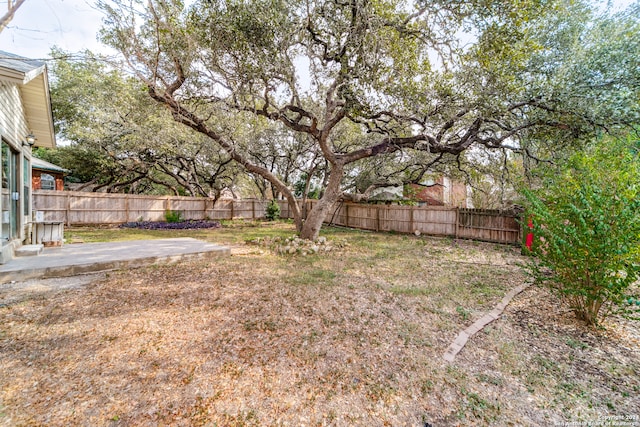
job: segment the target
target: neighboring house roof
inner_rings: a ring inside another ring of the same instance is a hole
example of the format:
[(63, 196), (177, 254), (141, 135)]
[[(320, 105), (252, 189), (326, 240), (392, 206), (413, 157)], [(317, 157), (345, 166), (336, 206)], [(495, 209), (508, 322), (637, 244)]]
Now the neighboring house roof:
[(389, 186), (377, 188), (372, 191), (370, 196), (368, 200), (375, 201), (395, 201), (403, 199), (403, 186)]
[(0, 51), (0, 80), (19, 85), (24, 105), (26, 118), (30, 128), (36, 138), (36, 146), (51, 148), (56, 146), (47, 72), (47, 68), (44, 62), (21, 57), (4, 51)]
[(38, 170), (51, 172), (62, 173), (67, 173), (68, 170), (56, 165), (35, 157), (33, 157), (31, 162), (32, 166), (32, 169), (36, 169)]

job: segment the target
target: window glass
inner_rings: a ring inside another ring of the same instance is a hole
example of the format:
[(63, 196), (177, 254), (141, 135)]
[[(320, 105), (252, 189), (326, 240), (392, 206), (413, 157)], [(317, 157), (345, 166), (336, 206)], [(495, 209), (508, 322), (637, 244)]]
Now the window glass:
[(24, 157), (23, 160), (23, 186), (24, 190), (23, 197), (24, 215), (27, 216), (29, 215), (30, 195), (31, 184), (30, 163), (28, 158)]
[(2, 210), (0, 217), (0, 220), (2, 224), (1, 233), (2, 240), (8, 241), (11, 236), (11, 226), (10, 211), (11, 205), (10, 174), (10, 147), (6, 142), (2, 141), (0, 154), (1, 158), (1, 196), (0, 203)]
[(19, 153), (15, 151), (4, 141), (2, 141), (1, 158), (2, 156), (2, 176), (1, 178), (2, 184), (0, 204), (2, 207), (2, 240), (9, 240), (18, 236), (18, 223), (19, 209), (18, 211), (20, 197), (19, 188), (19, 181), (17, 178), (19, 174)]
[(55, 178), (51, 175), (43, 173), (42, 175), (41, 173), (41, 189), (44, 190), (55, 190)]

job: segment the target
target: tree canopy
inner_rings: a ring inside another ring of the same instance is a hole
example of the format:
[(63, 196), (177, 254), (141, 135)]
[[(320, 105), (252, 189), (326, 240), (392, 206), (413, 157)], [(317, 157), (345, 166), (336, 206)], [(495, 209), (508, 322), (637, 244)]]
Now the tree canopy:
[(224, 188), (231, 185), (237, 174), (236, 168), (224, 152), (206, 142), (206, 138), (173, 121), (170, 114), (147, 96), (144, 86), (137, 80), (108, 65), (103, 58), (86, 52), (83, 60), (69, 60), (63, 52), (54, 50), (51, 55), (58, 58), (52, 68), (51, 96), (57, 134), (71, 144), (50, 152), (37, 151), (37, 155), (60, 165), (70, 170), (70, 177), (96, 190), (104, 189), (110, 192), (148, 193), (169, 192), (194, 196), (217, 195)]
[[(464, 153), (482, 149), (510, 151), (541, 159), (603, 129), (638, 123), (638, 7), (624, 15), (597, 17), (585, 3), (565, 0), (539, 1), (482, 0), (464, 1), (338, 0), (197, 0), (187, 7), (179, 0), (125, 1), (102, 2), (101, 6), (108, 14), (102, 34), (103, 40), (121, 52), (129, 70), (145, 85), (150, 97), (168, 108), (174, 120), (206, 137), (250, 173), (262, 177), (287, 198), (302, 238), (316, 238), (323, 220), (346, 189), (364, 190), (353, 181), (369, 170), (368, 188), (383, 181), (415, 181), (436, 164), (473, 167), (474, 157)], [(312, 144), (295, 169), (309, 177), (316, 171), (320, 155), (323, 163), (322, 196), (305, 220), (290, 183), (250, 154), (265, 148), (260, 138), (251, 138), (256, 126), (266, 121), (280, 125), (280, 131), (290, 134), (280, 142), (304, 140)]]

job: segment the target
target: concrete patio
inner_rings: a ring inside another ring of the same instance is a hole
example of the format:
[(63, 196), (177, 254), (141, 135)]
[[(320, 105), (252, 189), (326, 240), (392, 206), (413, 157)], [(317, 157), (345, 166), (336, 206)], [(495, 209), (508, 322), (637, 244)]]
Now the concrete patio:
[(0, 284), (37, 278), (47, 278), (73, 276), (79, 274), (138, 267), (155, 264), (166, 264), (189, 258), (229, 256), (230, 248), (191, 238), (173, 238), (169, 239), (127, 241), (100, 243), (88, 243), (68, 244), (61, 247), (46, 248), (39, 255), (18, 257), (0, 266)]

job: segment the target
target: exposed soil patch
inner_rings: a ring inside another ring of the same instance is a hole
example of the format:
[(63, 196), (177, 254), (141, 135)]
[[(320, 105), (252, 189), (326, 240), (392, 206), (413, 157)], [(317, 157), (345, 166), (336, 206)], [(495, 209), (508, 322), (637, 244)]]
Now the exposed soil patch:
[[(4, 425), (249, 425), (422, 426), (426, 422), (436, 426), (475, 425), (552, 425), (557, 422), (597, 420), (600, 415), (635, 416), (640, 405), (640, 353), (636, 326), (614, 318), (597, 332), (584, 328), (543, 289), (529, 288), (508, 306), (503, 316), (473, 338), (450, 365), (441, 356), (457, 333), (502, 299), (505, 293), (527, 280), (516, 265), (520, 257), (514, 248), (450, 240), (334, 231), (350, 245), (340, 252), (302, 257), (276, 256), (253, 246), (235, 250), (235, 256), (210, 263), (200, 261), (111, 273), (79, 288), (52, 291), (17, 300), (0, 308), (0, 422)], [(2, 288), (0, 297), (7, 299), (15, 290)], [(225, 244), (223, 232), (217, 238)]]
[(29, 299), (40, 297), (46, 297), (53, 293), (81, 287), (105, 278), (105, 273), (97, 273), (95, 274), (87, 274), (70, 277), (42, 279), (35, 279), (19, 282), (11, 282), (0, 285), (0, 307), (4, 307)]

